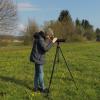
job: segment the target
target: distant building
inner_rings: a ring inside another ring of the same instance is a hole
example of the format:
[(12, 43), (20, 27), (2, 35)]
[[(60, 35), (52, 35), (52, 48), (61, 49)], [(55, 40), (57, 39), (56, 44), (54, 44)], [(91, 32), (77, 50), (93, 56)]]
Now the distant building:
[(3, 42), (8, 43), (13, 43), (11, 42), (18, 43), (22, 43), (24, 38), (24, 36), (18, 36), (6, 35), (0, 35), (0, 42), (1, 42), (5, 43)]

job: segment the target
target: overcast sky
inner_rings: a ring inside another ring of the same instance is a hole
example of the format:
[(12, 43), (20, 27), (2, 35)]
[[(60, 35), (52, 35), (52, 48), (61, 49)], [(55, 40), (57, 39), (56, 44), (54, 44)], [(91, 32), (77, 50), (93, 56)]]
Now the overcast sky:
[(73, 20), (75, 21), (76, 18), (79, 18), (80, 20), (85, 19), (89, 20), (89, 22), (93, 25), (94, 25), (95, 28), (99, 27), (100, 29), (100, 0), (14, 0), (17, 4), (18, 8), (19, 20), (19, 28), (23, 29), (25, 24), (27, 24), (28, 18), (31, 18), (35, 20), (39, 25), (44, 25), (42, 24), (46, 21), (52, 20), (56, 20), (58, 17), (62, 9), (63, 10), (69, 10), (70, 13)]

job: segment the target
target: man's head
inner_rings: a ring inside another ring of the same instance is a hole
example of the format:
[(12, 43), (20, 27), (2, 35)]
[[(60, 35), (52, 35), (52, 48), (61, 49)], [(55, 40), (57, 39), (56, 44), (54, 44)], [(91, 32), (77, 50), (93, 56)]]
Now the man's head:
[(45, 30), (45, 33), (48, 38), (49, 35), (50, 38), (54, 37), (54, 34), (52, 29), (50, 28), (49, 28)]

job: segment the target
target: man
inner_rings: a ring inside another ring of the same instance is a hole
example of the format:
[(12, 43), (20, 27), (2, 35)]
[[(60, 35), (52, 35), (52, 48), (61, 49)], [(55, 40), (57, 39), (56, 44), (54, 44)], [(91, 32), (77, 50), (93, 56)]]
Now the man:
[(45, 88), (43, 77), (43, 66), (45, 61), (44, 60), (45, 53), (52, 47), (53, 43), (55, 43), (57, 39), (58, 38), (54, 38), (53, 35), (53, 31), (50, 29), (49, 29), (45, 32), (42, 31), (35, 33), (34, 38), (35, 39), (33, 45), (33, 46), (30, 57), (30, 61), (34, 62), (35, 64), (35, 68), (34, 83), (34, 92), (37, 92), (39, 90), (44, 93), (48, 91), (47, 88)]

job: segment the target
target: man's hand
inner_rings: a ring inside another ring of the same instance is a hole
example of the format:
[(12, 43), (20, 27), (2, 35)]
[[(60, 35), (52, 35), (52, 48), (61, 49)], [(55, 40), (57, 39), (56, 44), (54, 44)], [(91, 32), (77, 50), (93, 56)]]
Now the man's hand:
[(52, 41), (54, 37), (54, 36), (47, 35), (46, 38)]
[(52, 42), (55, 43), (57, 41), (57, 37), (53, 38)]

